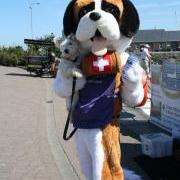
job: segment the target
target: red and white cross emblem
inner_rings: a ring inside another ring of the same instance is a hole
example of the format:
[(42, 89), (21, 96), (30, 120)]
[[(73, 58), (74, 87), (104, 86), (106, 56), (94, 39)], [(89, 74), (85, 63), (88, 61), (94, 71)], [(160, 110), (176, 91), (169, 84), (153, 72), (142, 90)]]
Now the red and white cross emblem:
[(110, 65), (108, 60), (107, 60), (102, 57), (98, 57), (97, 61), (94, 61), (93, 64), (94, 67), (98, 67), (100, 72), (104, 72), (105, 68), (105, 66), (109, 66)]
[(92, 55), (91, 58), (91, 66), (90, 70), (91, 68), (90, 72), (93, 74), (104, 73), (111, 73), (112, 69), (112, 64), (110, 55), (107, 54), (103, 56), (96, 56)]

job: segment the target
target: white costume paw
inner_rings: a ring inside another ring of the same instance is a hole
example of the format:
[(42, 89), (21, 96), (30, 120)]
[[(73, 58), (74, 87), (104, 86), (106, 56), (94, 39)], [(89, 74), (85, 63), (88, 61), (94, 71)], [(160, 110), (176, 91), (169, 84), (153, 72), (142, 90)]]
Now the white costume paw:
[(77, 68), (73, 68), (72, 71), (72, 75), (77, 78), (82, 78), (83, 76), (83, 74), (81, 70)]
[[(57, 75), (53, 83), (53, 88), (55, 92), (58, 96), (63, 97), (63, 98), (68, 97), (72, 95), (72, 91), (73, 77), (69, 78), (64, 77), (60, 71), (58, 69)], [(75, 90), (76, 92), (83, 88), (86, 82), (86, 81), (85, 77), (80, 78), (76, 79), (76, 83)]]
[(143, 70), (139, 64), (138, 59), (135, 57), (129, 56), (129, 57), (126, 63), (123, 68), (122, 75), (123, 86), (122, 89), (122, 96), (124, 103), (132, 107), (134, 107), (140, 104), (141, 104), (142, 101), (144, 97), (144, 91), (142, 81), (143, 74)]
[(137, 59), (134, 57), (129, 56), (129, 57), (124, 67), (123, 68), (122, 75), (122, 79), (125, 87), (126, 86), (130, 91), (132, 90), (133, 92), (134, 88), (136, 88), (139, 84), (139, 83), (141, 80), (142, 73), (142, 69), (139, 64)]

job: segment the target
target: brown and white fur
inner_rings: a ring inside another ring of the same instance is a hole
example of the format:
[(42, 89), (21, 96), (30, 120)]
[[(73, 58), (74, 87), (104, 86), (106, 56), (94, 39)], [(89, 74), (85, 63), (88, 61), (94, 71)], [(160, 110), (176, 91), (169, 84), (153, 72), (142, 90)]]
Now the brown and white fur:
[[(121, 67), (123, 71), (122, 76), (121, 96), (123, 101), (128, 105), (133, 107), (142, 104), (142, 101), (145, 100), (145, 95), (142, 81), (143, 77), (143, 71), (137, 62), (133, 60), (133, 64), (128, 63), (130, 56), (124, 52), (130, 44), (139, 27), (139, 19), (138, 14), (133, 4), (128, 0), (71, 0), (64, 14), (64, 33), (67, 37), (71, 32), (75, 34), (81, 45), (81, 54), (83, 55), (91, 51), (95, 43), (97, 43), (97, 37), (106, 41), (107, 49), (110, 50), (114, 50), (118, 52), (121, 60)], [(107, 126), (102, 129), (79, 129), (75, 135), (75, 140), (77, 148), (77, 152), (80, 162), (82, 170), (87, 180), (117, 180), (130, 179), (135, 180), (139, 178), (136, 175), (127, 173), (128, 177), (124, 178), (125, 173), (122, 168), (120, 163), (121, 155), (119, 137), (120, 135), (118, 122), (118, 118), (116, 116)], [(101, 116), (99, 113), (99, 121), (101, 121)], [(117, 108), (116, 103), (113, 107)], [(119, 77), (118, 81), (120, 81)]]

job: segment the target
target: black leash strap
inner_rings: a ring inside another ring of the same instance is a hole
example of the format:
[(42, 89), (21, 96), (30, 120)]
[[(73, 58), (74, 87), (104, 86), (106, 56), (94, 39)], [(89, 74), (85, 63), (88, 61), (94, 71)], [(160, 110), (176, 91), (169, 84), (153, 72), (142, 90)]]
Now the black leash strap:
[(67, 120), (65, 126), (63, 135), (63, 139), (67, 141), (68, 140), (73, 136), (77, 129), (78, 128), (74, 128), (71, 133), (67, 136), (67, 134), (68, 130), (71, 117), (72, 107), (73, 99), (75, 92), (76, 81), (76, 77), (73, 77), (72, 93), (71, 98), (70, 107), (70, 111), (69, 109)]

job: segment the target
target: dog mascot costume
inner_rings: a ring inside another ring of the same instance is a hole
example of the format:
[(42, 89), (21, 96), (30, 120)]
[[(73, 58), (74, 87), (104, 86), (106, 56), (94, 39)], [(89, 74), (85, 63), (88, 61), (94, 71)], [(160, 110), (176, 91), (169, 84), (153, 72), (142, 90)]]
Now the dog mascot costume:
[[(86, 84), (79, 92), (79, 99), (75, 107), (72, 117), (72, 124), (78, 129), (74, 136), (77, 149), (77, 153), (80, 163), (82, 171), (87, 180), (121, 180), (126, 179), (126, 175), (121, 166), (120, 135), (118, 120), (122, 106), (122, 102), (132, 107), (143, 105), (146, 101), (147, 97), (147, 85), (146, 76), (143, 70), (140, 66), (135, 58), (128, 55), (125, 51), (131, 43), (133, 38), (139, 27), (139, 16), (133, 4), (128, 0), (71, 0), (64, 14), (64, 35), (67, 36), (74, 33), (81, 46), (79, 58), (81, 59), (81, 69), (86, 79)], [(54, 83), (54, 88), (58, 91), (59, 82), (58, 73)], [(72, 86), (68, 88), (73, 89)], [(132, 177), (131, 179), (137, 179)]]

